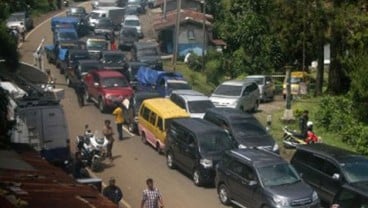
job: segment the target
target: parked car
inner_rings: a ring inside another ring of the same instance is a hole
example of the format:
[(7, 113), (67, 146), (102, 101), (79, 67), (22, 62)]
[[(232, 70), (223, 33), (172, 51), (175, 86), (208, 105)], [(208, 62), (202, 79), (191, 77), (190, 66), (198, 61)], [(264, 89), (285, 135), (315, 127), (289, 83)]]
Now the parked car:
[(136, 28), (122, 28), (120, 32), (119, 45), (119, 49), (123, 50), (125, 49), (129, 49), (129, 51), (134, 44), (136, 42), (139, 40), (139, 36)]
[[(103, 64), (105, 69), (116, 70), (122, 72), (126, 70), (127, 70), (128, 67), (126, 61), (126, 55), (124, 52), (120, 51), (102, 51), (101, 54), (101, 58), (100, 60), (102, 64)], [(129, 77), (125, 77), (128, 79), (129, 81)]]
[(68, 70), (74, 70), (79, 60), (83, 60), (90, 59), (90, 56), (87, 50), (79, 49), (69, 49), (66, 53), (66, 57), (64, 61), (60, 63), (60, 73), (63, 74)]
[(124, 19), (121, 24), (122, 28), (135, 28), (137, 31), (139, 38), (143, 38), (143, 33), (141, 27), (140, 20), (139, 22), (139, 17), (135, 15), (126, 15), (124, 18)]
[(342, 188), (337, 194), (333, 203), (338, 205), (343, 208), (346, 207), (353, 207), (364, 208), (368, 207), (368, 194), (367, 190), (364, 189), (364, 190), (350, 186), (343, 186)]
[(94, 29), (94, 34), (97, 35), (108, 36), (110, 38), (114, 38), (115, 34), (114, 33), (114, 26), (110, 18), (99, 18), (96, 22)]
[(69, 7), (66, 12), (66, 16), (72, 16), (80, 18), (85, 18), (87, 15), (86, 9), (85, 8), (80, 6), (75, 6), (77, 7)]
[(226, 81), (219, 85), (214, 91), (210, 97), (211, 101), (213, 102), (216, 107), (227, 107), (239, 109), (243, 111), (253, 111), (253, 112), (257, 110), (260, 102), (260, 94), (259, 89), (257, 84), (253, 82), (236, 80), (232, 80), (230, 81)]
[(135, 42), (132, 47), (131, 52), (132, 50), (132, 56), (133, 60), (146, 63), (152, 68), (156, 70), (162, 70), (163, 68), (163, 64), (162, 62), (158, 43), (155, 41), (144, 41), (140, 42)]
[(74, 68), (72, 68), (68, 69), (65, 73), (65, 76), (66, 82), (69, 87), (73, 87), (74, 86), (82, 81), (84, 76), (89, 72), (95, 70), (99, 70), (103, 69), (103, 66), (100, 61), (92, 59), (88, 59), (84, 60), (78, 60)]
[(204, 119), (213, 123), (226, 129), (231, 136), (238, 142), (240, 148), (261, 148), (271, 152), (279, 153), (279, 146), (272, 137), (263, 126), (253, 115), (246, 113), (240, 111), (235, 109), (229, 108), (212, 108), (208, 109), (204, 116)]
[(166, 143), (166, 148), (167, 166), (172, 169), (176, 167), (191, 175), (193, 180), (194, 184), (198, 186), (208, 184), (213, 184), (215, 176), (215, 168), (218, 161), (221, 157), (224, 151), (234, 148), (234, 142), (230, 136), (222, 129), (211, 123), (202, 119), (196, 118), (182, 118), (180, 119), (174, 119), (171, 124), (168, 131)]
[(317, 144), (297, 146), (296, 151), (291, 160), (291, 163), (302, 176), (303, 180), (311, 185), (317, 192), (321, 200), (329, 205), (337, 201), (338, 193), (344, 188), (359, 190), (366, 193), (368, 192), (367, 184), (368, 180), (368, 158), (349, 151), (318, 142)]
[(211, 100), (208, 97), (201, 93), (197, 91), (191, 90), (175, 90), (171, 93), (170, 100), (172, 101), (180, 107), (187, 111), (190, 115), (190, 117), (195, 118), (203, 118), (204, 115), (207, 110), (215, 107)]
[(275, 86), (271, 76), (265, 75), (249, 75), (251, 76), (247, 76), (245, 80), (249, 81), (254, 82), (258, 85), (260, 93), (260, 100), (263, 101), (273, 100), (275, 95)]
[(319, 208), (319, 199), (317, 194), (310, 186), (303, 182), (298, 174), (290, 164), (279, 156), (262, 150), (252, 149), (239, 149), (226, 152), (218, 164), (215, 181), (220, 201), (225, 205), (234, 204), (240, 207), (286, 207), (313, 208)]
[(10, 14), (10, 15), (6, 21), (6, 24), (7, 28), (15, 28), (20, 32), (26, 32), (30, 30), (34, 27), (33, 22), (33, 20), (31, 16), (28, 12), (18, 12)]
[(159, 93), (155, 92), (135, 92), (133, 96), (130, 100), (130, 104), (127, 110), (127, 113), (124, 113), (124, 120), (127, 126), (128, 126), (128, 130), (133, 133), (137, 133), (138, 131), (138, 115), (139, 109), (141, 105), (144, 100), (153, 98), (157, 98), (161, 97)]
[(173, 119), (178, 118), (184, 118), (190, 116), (185, 111), (168, 99), (162, 98), (154, 98), (152, 99), (147, 99), (143, 101), (140, 107), (138, 117), (138, 131), (141, 136), (142, 142), (145, 144), (149, 143), (151, 145), (156, 149), (158, 153), (162, 153), (165, 148), (166, 133)]
[(111, 70), (98, 70), (96, 71), (92, 71), (87, 74), (84, 78), (85, 88), (85, 99), (88, 101), (92, 101), (96, 103), (98, 107), (101, 112), (105, 112), (111, 109), (116, 106), (116, 103), (121, 103), (125, 97), (132, 97), (133, 91), (125, 77), (119, 72)]

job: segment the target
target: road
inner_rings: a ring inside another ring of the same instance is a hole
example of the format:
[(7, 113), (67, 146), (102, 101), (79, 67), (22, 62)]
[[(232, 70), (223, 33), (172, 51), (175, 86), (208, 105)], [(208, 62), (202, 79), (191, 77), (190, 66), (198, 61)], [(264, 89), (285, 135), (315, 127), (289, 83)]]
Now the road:
[[(114, 160), (112, 164), (106, 163), (106, 167), (104, 171), (96, 174), (106, 182), (111, 177), (115, 177), (118, 185), (121, 187), (124, 193), (124, 199), (133, 207), (139, 207), (142, 191), (145, 187), (145, 181), (149, 176), (154, 179), (164, 198), (166, 207), (184, 208), (189, 207), (203, 208), (207, 207), (212, 208), (223, 207), (217, 198), (216, 190), (213, 188), (201, 188), (194, 185), (189, 178), (175, 170), (169, 170), (166, 166), (166, 160), (164, 156), (158, 154), (150, 147), (142, 144), (138, 136), (129, 136), (129, 138), (122, 141), (115, 142), (113, 150)], [(56, 79), (57, 87), (65, 88), (65, 98), (61, 102), (64, 108), (68, 125), (69, 133), (73, 150), (74, 141), (77, 135), (82, 133), (85, 124), (89, 124), (91, 129), (102, 130), (104, 119), (114, 119), (110, 114), (101, 114), (95, 106), (91, 104), (82, 108), (78, 106), (76, 97), (73, 90), (66, 86), (64, 77), (58, 73), (58, 70), (52, 65), (45, 63), (45, 67), (50, 69), (53, 75)], [(50, 20), (38, 26), (29, 34), (25, 43), (20, 48), (21, 58), (22, 62), (33, 63), (32, 53), (37, 47), (44, 36), (46, 44), (52, 42), (52, 34), (50, 28)], [(128, 136), (126, 131), (124, 136)], [(144, 17), (146, 20), (151, 18)]]

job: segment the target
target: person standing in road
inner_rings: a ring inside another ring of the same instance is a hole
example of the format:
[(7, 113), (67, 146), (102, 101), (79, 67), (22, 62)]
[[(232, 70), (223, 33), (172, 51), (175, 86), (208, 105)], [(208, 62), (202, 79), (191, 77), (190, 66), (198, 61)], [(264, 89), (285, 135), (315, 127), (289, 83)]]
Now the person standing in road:
[(104, 125), (105, 123), (105, 126), (103, 130), (103, 133), (105, 137), (108, 141), (107, 148), (107, 156), (110, 160), (111, 161), (113, 160), (112, 155), (112, 149), (114, 141), (113, 134), (114, 136), (114, 133), (110, 125), (111, 123), (111, 121), (109, 120), (105, 120)]
[(146, 181), (147, 187), (148, 188), (143, 191), (143, 195), (141, 203), (141, 208), (163, 208), (164, 206), (162, 197), (159, 191), (153, 184), (153, 179), (149, 178)]
[(117, 106), (112, 113), (113, 114), (115, 118), (115, 122), (117, 127), (117, 130), (120, 142), (122, 139), (123, 141), (123, 129), (122, 129), (124, 121), (123, 112), (123, 108), (122, 103), (118, 103)]
[(74, 85), (74, 89), (78, 99), (79, 106), (82, 107), (85, 105), (84, 97), (85, 91), (85, 86), (83, 82), (81, 81), (79, 82)]
[(109, 183), (109, 185), (103, 189), (103, 195), (111, 201), (116, 204), (118, 204), (123, 197), (123, 194), (121, 190), (115, 183), (115, 179), (114, 178), (110, 178)]

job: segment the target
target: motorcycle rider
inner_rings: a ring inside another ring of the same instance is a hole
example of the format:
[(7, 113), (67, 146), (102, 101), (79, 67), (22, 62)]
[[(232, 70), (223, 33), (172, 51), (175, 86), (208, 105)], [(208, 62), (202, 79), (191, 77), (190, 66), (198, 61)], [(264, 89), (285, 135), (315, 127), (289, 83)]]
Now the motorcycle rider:
[(318, 138), (316, 134), (313, 131), (313, 122), (309, 121), (307, 123), (307, 136), (305, 140), (306, 143), (309, 144), (318, 142)]
[(306, 111), (303, 111), (302, 115), (299, 120), (300, 134), (301, 132), (300, 137), (302, 138), (306, 138), (307, 136), (307, 123), (309, 120), (308, 114), (309, 114), (308, 110), (304, 110)]

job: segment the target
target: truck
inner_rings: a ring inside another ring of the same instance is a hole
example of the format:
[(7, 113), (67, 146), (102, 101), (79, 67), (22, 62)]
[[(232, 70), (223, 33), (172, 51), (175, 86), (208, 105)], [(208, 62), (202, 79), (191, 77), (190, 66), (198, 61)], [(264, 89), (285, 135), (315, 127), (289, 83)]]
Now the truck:
[(81, 49), (82, 46), (80, 42), (78, 41), (71, 41), (67, 40), (69, 41), (59, 41), (58, 44), (49, 44), (44, 46), (44, 49), (48, 63), (52, 63), (56, 65), (58, 67), (64, 62), (67, 54), (67, 51), (70, 49)]
[(192, 89), (188, 82), (183, 78), (182, 74), (176, 72), (158, 71), (151, 68), (142, 66), (138, 70), (137, 75), (136, 73), (137, 86), (133, 86), (139, 91), (155, 91), (159, 93), (162, 97), (166, 97), (170, 96), (173, 90), (188, 89)]
[(56, 29), (61, 28), (74, 28), (77, 33), (79, 37), (85, 36), (91, 32), (91, 28), (85, 18), (80, 18), (72, 16), (68, 16), (66, 17), (53, 17), (51, 20), (51, 31), (54, 32), (55, 32)]
[(96, 23), (99, 18), (110, 18), (113, 24), (115, 29), (119, 29), (120, 27), (120, 25), (125, 13), (125, 8), (119, 7), (110, 6), (108, 7), (98, 7), (98, 9), (92, 10), (89, 16), (88, 20), (91, 27), (95, 27)]

